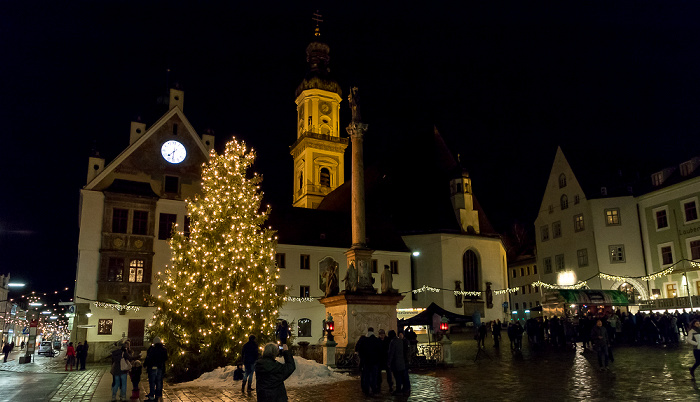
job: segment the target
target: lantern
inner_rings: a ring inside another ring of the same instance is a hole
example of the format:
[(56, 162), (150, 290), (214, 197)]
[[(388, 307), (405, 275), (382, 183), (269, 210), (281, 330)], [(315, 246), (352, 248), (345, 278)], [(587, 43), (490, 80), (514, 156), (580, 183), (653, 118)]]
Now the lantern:
[(334, 330), (334, 322), (332, 321), (327, 321), (326, 324), (326, 330), (330, 332)]
[(440, 326), (440, 330), (444, 332), (446, 332), (449, 328), (449, 322), (448, 320), (444, 315), (441, 320)]

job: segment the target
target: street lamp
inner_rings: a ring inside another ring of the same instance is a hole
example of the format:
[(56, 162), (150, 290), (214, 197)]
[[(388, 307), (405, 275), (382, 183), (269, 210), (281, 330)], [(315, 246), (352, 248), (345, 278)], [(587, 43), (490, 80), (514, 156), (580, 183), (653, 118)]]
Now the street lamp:
[(445, 316), (444, 315), (441, 319), (440, 328), (441, 331), (446, 332), (448, 331), (449, 327), (449, 321), (447, 317)]

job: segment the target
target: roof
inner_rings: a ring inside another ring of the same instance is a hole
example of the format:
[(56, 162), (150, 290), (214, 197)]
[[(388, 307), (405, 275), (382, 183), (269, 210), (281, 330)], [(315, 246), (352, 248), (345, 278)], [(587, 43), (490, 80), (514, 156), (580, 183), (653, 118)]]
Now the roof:
[[(341, 211), (330, 211), (315, 209), (288, 207), (273, 207), (267, 223), (277, 232), (278, 244), (288, 244), (325, 247), (349, 248), (352, 244), (351, 231), (351, 217), (349, 212)], [(367, 246), (373, 250), (410, 252), (397, 231), (390, 222), (380, 216), (371, 216), (366, 219), (366, 231), (368, 242)]]
[[(409, 138), (391, 155), (381, 163), (367, 168), (365, 172), (365, 207), (368, 215), (387, 217), (402, 234), (441, 233), (463, 233), (454, 211), (450, 197), (450, 181), (458, 172), (461, 177), (462, 168), (455, 160), (438, 131), (425, 130), (415, 134)], [(322, 210), (350, 212), (351, 206), (351, 181), (349, 180), (325, 197), (318, 208)], [(480, 236), (498, 236), (475, 195), (474, 208), (479, 211)]]
[(623, 292), (616, 290), (604, 290), (582, 289), (575, 290), (573, 289), (554, 289), (556, 290), (546, 292), (544, 296), (545, 301), (544, 304), (554, 304), (558, 303), (575, 304), (607, 305), (624, 306), (629, 304), (627, 297)]
[(445, 316), (449, 321), (451, 323), (461, 323), (472, 322), (472, 317), (458, 314), (445, 310), (436, 304), (432, 302), (424, 311), (412, 317), (398, 321), (402, 326), (423, 325), (432, 325), (434, 313), (440, 316)]
[[(590, 154), (586, 154), (579, 152), (566, 152), (562, 149), (566, 159), (569, 164), (587, 199), (606, 198), (626, 196), (632, 196), (635, 185), (638, 179), (636, 172), (631, 170), (622, 168), (622, 162), (615, 160), (610, 160), (603, 158), (597, 158), (591, 159)], [(602, 194), (601, 190), (604, 186), (606, 190), (606, 195)]]

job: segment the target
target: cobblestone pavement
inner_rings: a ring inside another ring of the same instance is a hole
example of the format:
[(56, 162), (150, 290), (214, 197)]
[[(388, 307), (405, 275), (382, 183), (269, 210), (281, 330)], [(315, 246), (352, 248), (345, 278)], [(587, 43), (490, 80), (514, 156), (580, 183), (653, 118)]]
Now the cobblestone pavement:
[[(361, 393), (358, 377), (331, 385), (287, 389), (290, 401), (436, 401), (478, 401), (488, 399), (503, 401), (527, 401), (544, 398), (554, 401), (584, 400), (589, 401), (633, 401), (700, 400), (700, 388), (689, 376), (688, 369), (694, 361), (690, 347), (685, 345), (671, 347), (657, 346), (619, 346), (614, 349), (615, 359), (609, 371), (599, 371), (595, 352), (549, 348), (531, 352), (526, 344), (522, 354), (511, 354), (507, 343), (500, 350), (487, 343), (485, 351), (478, 356), (475, 341), (455, 341), (452, 347), (456, 367), (413, 371), (410, 375), (413, 390), (410, 397), (389, 396), (385, 383), (382, 393), (367, 398)], [(108, 372), (108, 366), (93, 366), (85, 371), (64, 372), (62, 355), (52, 359), (41, 356), (32, 364), (19, 365), (15, 360), (0, 365), (0, 370), (6, 371), (8, 376), (13, 372), (22, 373), (55, 374), (65, 378), (47, 401), (110, 401), (111, 376)], [(180, 388), (165, 387), (164, 401), (193, 402), (255, 401), (255, 392), (243, 395), (240, 391), (240, 381), (227, 388), (188, 387)], [(142, 401), (148, 384), (145, 380), (140, 383)]]
[[(589, 401), (633, 401), (700, 400), (700, 391), (696, 383), (689, 377), (688, 369), (694, 362), (689, 346), (665, 347), (660, 346), (618, 347), (614, 349), (615, 359), (609, 371), (599, 371), (595, 353), (591, 351), (549, 349), (533, 352), (525, 349), (522, 354), (511, 355), (508, 345), (498, 350), (487, 343), (486, 351), (475, 361), (477, 351), (474, 341), (454, 343), (457, 367), (427, 371), (419, 371), (411, 373), (412, 393), (410, 397), (391, 396), (385, 387), (379, 395), (365, 397), (360, 390), (359, 378), (331, 385), (288, 389), (289, 401), (414, 401), (478, 401), (489, 399), (504, 401), (528, 401), (544, 398), (554, 401), (584, 400)], [(197, 387), (170, 390), (166, 389), (165, 400), (194, 402), (217, 401), (255, 401), (255, 391), (248, 395), (241, 394), (240, 389), (233, 385), (225, 390)]]

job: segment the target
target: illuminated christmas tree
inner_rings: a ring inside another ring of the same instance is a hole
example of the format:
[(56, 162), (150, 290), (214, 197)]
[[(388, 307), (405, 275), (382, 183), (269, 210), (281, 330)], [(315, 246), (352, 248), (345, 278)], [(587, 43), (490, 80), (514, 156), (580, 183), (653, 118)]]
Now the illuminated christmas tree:
[(170, 241), (172, 252), (171, 264), (157, 278), (161, 295), (154, 301), (158, 308), (149, 331), (153, 336), (160, 336), (169, 350), (172, 376), (181, 380), (195, 378), (201, 373), (231, 363), (240, 356), (240, 352), (249, 335), (255, 335), (259, 342), (273, 339), (276, 322), (282, 299), (275, 292), (278, 270), (275, 264), (276, 237), (273, 230), (263, 227), (269, 213), (269, 207), (261, 212), (260, 175), (247, 173), (255, 158), (255, 151), (246, 149), (245, 143), (234, 140), (227, 143), (223, 156), (213, 152), (209, 162), (202, 167), (202, 193), (186, 203), (190, 220), (189, 234), (175, 230)]

